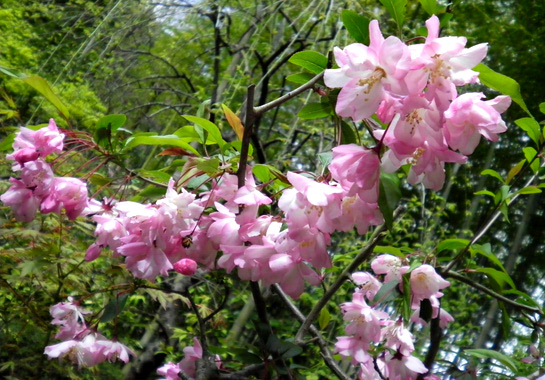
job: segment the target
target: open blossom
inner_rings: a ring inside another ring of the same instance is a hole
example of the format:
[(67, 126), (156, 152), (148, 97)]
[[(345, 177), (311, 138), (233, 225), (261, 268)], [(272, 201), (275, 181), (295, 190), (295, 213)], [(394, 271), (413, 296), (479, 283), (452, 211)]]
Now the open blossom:
[(88, 197), (87, 188), (86, 184), (77, 178), (65, 177), (57, 177), (54, 180), (50, 193), (43, 201), (41, 205), (41, 211), (44, 213), (49, 213), (51, 212), (60, 213), (61, 209), (65, 209), (67, 217), (71, 220), (76, 219), (83, 211), (87, 207)]
[(413, 298), (413, 303), (418, 302), (424, 299), (428, 299), (433, 296), (438, 297), (442, 296), (441, 289), (448, 287), (450, 283), (437, 274), (434, 268), (428, 264), (424, 264), (412, 271), (410, 275), (411, 291)]
[(505, 123), (500, 116), (511, 104), (511, 99), (507, 96), (499, 96), (494, 99), (486, 101), (480, 100), (485, 96), (481, 93), (466, 93), (455, 99), (445, 113), (445, 136), (448, 143), (452, 149), (458, 150), (462, 153), (468, 155), (474, 151), (480, 140), (481, 135), (489, 140), (494, 141), (498, 141), (498, 134), (505, 132), (507, 128)]
[(374, 20), (369, 23), (370, 41), (369, 47), (358, 43), (349, 45), (342, 50), (336, 47), (334, 51), (336, 63), (340, 68), (325, 70), (324, 79), (326, 85), (331, 88), (342, 87), (337, 100), (336, 111), (340, 116), (351, 117), (355, 122), (369, 117), (377, 111), (381, 102), (386, 98), (388, 93), (407, 95), (408, 91), (403, 80), (410, 67), (410, 53), (408, 48), (402, 41), (395, 37), (384, 38), (378, 26), (378, 21)]
[(401, 259), (395, 256), (387, 254), (377, 256), (371, 263), (372, 270), (377, 274), (385, 274), (384, 282), (387, 283), (393, 281), (400, 281), (401, 279), (402, 271), (408, 269), (408, 266), (403, 266)]
[(48, 126), (35, 131), (25, 127), (21, 127), (15, 138), (13, 145), (14, 153), (6, 156), (6, 158), (16, 161), (19, 165), (13, 168), (17, 170), (24, 166), (26, 162), (33, 161), (39, 158), (44, 158), (50, 154), (62, 152), (63, 146), (64, 134), (60, 133), (53, 119), (50, 119)]

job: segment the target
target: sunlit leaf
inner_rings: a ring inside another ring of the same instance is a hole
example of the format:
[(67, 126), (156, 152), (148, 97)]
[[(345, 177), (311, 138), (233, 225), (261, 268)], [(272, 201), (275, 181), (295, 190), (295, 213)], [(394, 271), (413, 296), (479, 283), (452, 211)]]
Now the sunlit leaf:
[(367, 45), (369, 44), (369, 22), (371, 21), (367, 18), (354, 11), (344, 9), (341, 14), (341, 18), (344, 25), (350, 35), (356, 42), (361, 43)]
[(289, 62), (306, 69), (313, 73), (318, 74), (325, 70), (327, 67), (327, 57), (320, 53), (312, 51), (305, 51), (301, 52), (298, 52), (290, 57)]

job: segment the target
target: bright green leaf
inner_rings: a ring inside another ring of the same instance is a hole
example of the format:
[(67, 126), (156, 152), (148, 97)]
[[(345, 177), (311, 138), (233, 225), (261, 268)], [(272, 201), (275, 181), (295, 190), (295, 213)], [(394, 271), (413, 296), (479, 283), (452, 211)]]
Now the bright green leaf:
[(483, 190), (473, 193), (476, 195), (487, 195), (492, 197), (493, 199), (495, 196), (496, 195), (492, 192), (487, 190)]
[(497, 171), (490, 169), (486, 169), (481, 172), (481, 175), (488, 175), (498, 179), (500, 182), (504, 183), (504, 181), (503, 179)]
[(527, 133), (534, 143), (539, 146), (540, 135), (541, 133), (541, 128), (539, 124), (535, 119), (527, 117), (528, 118), (522, 118), (515, 121), (514, 123)]
[(528, 186), (517, 191), (516, 194), (526, 195), (527, 194), (534, 194), (541, 193), (542, 191), (542, 190), (535, 186)]
[(318, 320), (320, 330), (325, 330), (329, 324), (330, 320), (331, 320), (331, 316), (327, 308), (323, 308), (320, 312), (320, 314)]
[(523, 152), (528, 163), (530, 163), (530, 166), (533, 172), (533, 173), (537, 173), (539, 171), (540, 161), (537, 159), (535, 159), (537, 152), (533, 147), (525, 147), (524, 149), (523, 147)]
[(301, 85), (306, 83), (310, 81), (314, 76), (313, 74), (307, 73), (299, 73), (297, 74), (290, 75), (285, 79), (288, 81), (297, 84)]
[(305, 120), (316, 119), (327, 117), (332, 114), (332, 110), (330, 104), (326, 103), (309, 103), (304, 106), (299, 112), (297, 116), (301, 119)]
[[(222, 137), (218, 127), (213, 123), (208, 120), (199, 117), (188, 115), (182, 115), (185, 119), (199, 126), (208, 132), (208, 139), (219, 145), (220, 149), (226, 144), (225, 140)], [(202, 141), (203, 143), (206, 141)]]
[(499, 271), (493, 268), (478, 268), (474, 271), (487, 275), (488, 278), (493, 280), (502, 288), (506, 283), (512, 287), (510, 288), (517, 289), (512, 279), (507, 273), (503, 271)]
[(68, 109), (57, 96), (53, 91), (46, 80), (39, 76), (31, 76), (22, 78), (22, 80), (37, 91), (49, 101), (61, 114), (67, 121), (70, 116)]
[(324, 55), (317, 52), (311, 51), (305, 51), (301, 52), (298, 52), (290, 57), (289, 62), (306, 69), (315, 74), (319, 74), (327, 68), (327, 59)]
[(438, 244), (437, 249), (437, 253), (441, 252), (445, 250), (454, 250), (464, 248), (470, 243), (470, 241), (466, 239), (446, 239)]
[(255, 176), (263, 183), (267, 183), (270, 179), (270, 172), (266, 165), (259, 164), (252, 166), (252, 171)]
[(370, 20), (354, 11), (348, 10), (343, 10), (341, 14), (341, 18), (344, 25), (350, 35), (356, 42), (361, 43), (367, 45), (369, 44), (369, 24)]
[(443, 11), (445, 7), (438, 5), (436, 0), (419, 0), (420, 3), (422, 7), (430, 16), (432, 15), (436, 15)]
[(492, 251), (490, 243), (487, 243), (482, 245), (474, 244), (471, 248), (471, 253), (474, 254), (476, 253), (481, 255), (487, 258), (493, 263), (499, 267), (503, 272), (507, 272), (506, 271), (503, 265), (500, 260), (496, 257)]
[(394, 20), (400, 29), (404, 25), (406, 9), (407, 2), (406, 0), (379, 0)]
[(539, 104), (539, 108), (541, 113), (545, 114), (545, 102), (543, 102)]
[(200, 170), (210, 175), (216, 174), (218, 171), (220, 160), (217, 158), (201, 158), (199, 159), (198, 159), (196, 167)]
[(513, 79), (498, 73), (489, 68), (485, 65), (481, 63), (472, 70), (479, 72), (479, 79), (482, 84), (511, 97), (512, 101), (518, 104), (528, 115), (532, 116), (523, 99), (520, 92), (520, 85)]

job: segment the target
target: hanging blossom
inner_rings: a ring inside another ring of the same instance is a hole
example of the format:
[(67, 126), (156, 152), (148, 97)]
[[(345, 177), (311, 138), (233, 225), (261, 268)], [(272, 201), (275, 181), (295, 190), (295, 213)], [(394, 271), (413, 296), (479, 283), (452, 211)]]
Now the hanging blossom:
[(65, 358), (81, 367), (90, 367), (101, 363), (107, 360), (110, 362), (120, 360), (127, 364), (129, 357), (134, 354), (132, 350), (121, 343), (114, 340), (110, 340), (99, 333), (87, 327), (84, 316), (91, 313), (83, 309), (70, 296), (67, 302), (62, 302), (55, 305), (50, 308), (50, 312), (53, 318), (52, 324), (61, 326), (59, 333), (54, 337), (63, 341), (55, 345), (46, 346), (44, 352), (50, 359), (56, 358), (61, 359)]
[[(480, 44), (466, 49), (466, 37), (439, 37), (439, 19), (433, 15), (426, 23), (428, 33), (424, 43), (408, 46), (395, 37), (384, 38), (375, 19), (369, 25), (370, 45), (352, 44), (342, 49), (334, 48), (336, 62), (339, 68), (325, 70), (324, 81), (329, 88), (341, 88), (336, 105), (338, 115), (358, 121), (371, 117), (375, 112), (381, 122), (389, 124), (387, 129), (374, 131), (374, 137), (390, 149), (381, 156), (380, 165), (385, 172), (394, 172), (407, 163), (411, 166), (408, 178), (410, 184), (422, 183), (427, 188), (438, 190), (443, 186), (445, 179), (444, 163), (449, 162), (463, 164), (474, 150), (482, 136), (492, 141), (497, 141), (499, 133), (505, 132), (506, 127), (500, 115), (509, 107), (511, 100), (505, 95), (484, 102), (482, 93), (469, 93), (458, 96), (458, 87), (478, 82), (478, 72), (471, 70), (486, 57), (487, 44)], [(374, 167), (377, 161), (369, 154), (360, 154), (360, 158), (353, 155), (347, 163), (352, 167)], [(334, 178), (347, 169), (337, 165), (329, 166)], [(339, 180), (353, 194), (354, 188), (347, 177)], [(352, 150), (356, 148), (340, 146), (333, 151)], [(359, 176), (360, 181), (367, 177)]]

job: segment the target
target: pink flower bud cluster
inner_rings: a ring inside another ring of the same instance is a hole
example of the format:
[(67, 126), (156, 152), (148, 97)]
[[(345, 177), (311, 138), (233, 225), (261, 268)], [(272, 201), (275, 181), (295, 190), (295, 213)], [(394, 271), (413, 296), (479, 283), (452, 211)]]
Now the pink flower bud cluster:
[(53, 317), (52, 324), (61, 326), (60, 332), (54, 337), (64, 342), (45, 347), (44, 353), (50, 359), (57, 358), (61, 359), (66, 358), (79, 366), (90, 367), (101, 363), (107, 360), (112, 362), (118, 359), (126, 363), (129, 361), (129, 355), (135, 355), (128, 347), (116, 341), (109, 340), (99, 333), (88, 328), (85, 322), (84, 315), (90, 313), (82, 309), (70, 296), (67, 302), (62, 302), (51, 307), (50, 312)]
[[(179, 380), (180, 378), (179, 373), (182, 372), (186, 378), (195, 378), (196, 374), (196, 364), (198, 360), (203, 358), (203, 352), (202, 347), (198, 339), (194, 337), (194, 344), (195, 345), (183, 348), (184, 358), (179, 363), (175, 364), (170, 362), (159, 368), (157, 372), (160, 376), (166, 376), (160, 380)], [(220, 369), (222, 365), (220, 356), (216, 355), (215, 360), (216, 367)]]
[(51, 119), (48, 126), (35, 131), (22, 127), (17, 134), (13, 145), (14, 153), (7, 155), (8, 159), (15, 161), (13, 170), (21, 172), (21, 179), (10, 178), (11, 185), (10, 189), (0, 196), (0, 200), (6, 205), (11, 207), (18, 221), (31, 222), (39, 209), (43, 213), (60, 213), (62, 209), (65, 209), (67, 217), (72, 220), (78, 217), (87, 205), (87, 189), (86, 184), (76, 178), (62, 177), (55, 177), (51, 167), (45, 160), (49, 154), (62, 152), (64, 135), (60, 133), (53, 119)]
[(338, 48), (334, 50), (336, 62), (339, 68), (326, 70), (324, 76), (325, 84), (331, 88), (340, 88), (335, 111), (340, 115), (358, 121), (377, 115), (381, 122), (389, 124), (388, 130), (375, 130), (375, 137), (382, 140), (383, 144), (390, 148), (382, 158), (382, 168), (392, 173), (403, 165), (410, 164), (411, 168), (408, 179), (411, 184), (422, 183), (429, 189), (440, 190), (445, 180), (444, 162), (466, 163), (467, 156), (473, 152), (479, 141), (481, 135), (492, 141), (497, 141), (499, 133), (505, 132), (506, 126), (500, 115), (510, 106), (511, 100), (508, 96), (499, 96), (492, 100), (482, 101), (483, 93), (469, 93), (458, 96), (457, 87), (478, 82), (478, 73), (471, 69), (486, 57), (487, 45), (481, 44), (465, 49), (466, 37), (439, 37), (439, 19), (433, 15), (426, 23), (428, 35), (424, 43), (408, 46), (396, 37), (384, 38), (375, 19), (369, 24), (370, 46), (357, 43), (349, 45), (342, 50)]
[[(353, 282), (359, 286), (353, 294), (352, 302), (348, 302), (341, 305), (344, 320), (349, 322), (344, 331), (351, 335), (338, 337), (335, 351), (345, 358), (352, 358), (352, 364), (359, 366), (359, 379), (380, 379), (385, 378), (411, 380), (428, 371), (419, 358), (412, 355), (414, 351), (413, 336), (404, 325), (402, 319), (392, 320), (389, 314), (378, 309), (381, 300), (374, 300), (383, 284), (372, 274), (365, 272), (357, 272), (352, 275)], [(410, 275), (412, 308), (419, 309), (422, 299), (430, 299), (433, 309), (433, 318), (439, 317), (439, 307), (437, 299), (443, 295), (439, 290), (446, 287), (450, 284), (441, 278), (430, 265), (422, 265), (412, 271)], [(398, 257), (391, 255), (380, 255), (372, 261), (371, 266), (376, 275), (384, 275), (384, 282), (401, 282), (401, 276), (408, 271), (409, 267), (403, 264)], [(444, 328), (445, 324), (452, 319), (443, 321), (444, 312), (441, 308), (441, 327)]]

